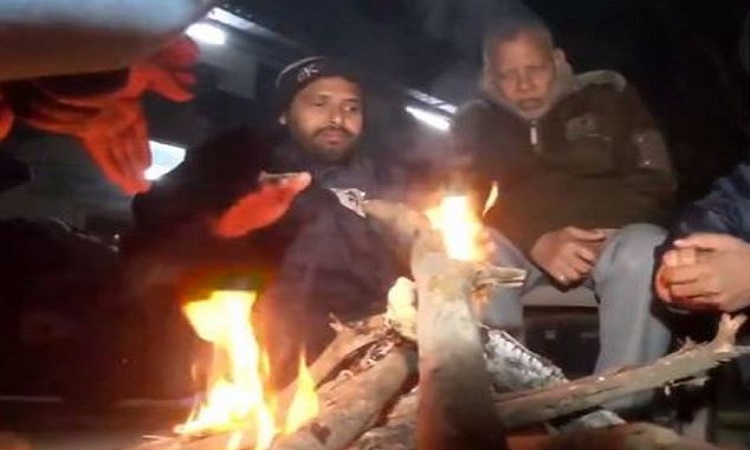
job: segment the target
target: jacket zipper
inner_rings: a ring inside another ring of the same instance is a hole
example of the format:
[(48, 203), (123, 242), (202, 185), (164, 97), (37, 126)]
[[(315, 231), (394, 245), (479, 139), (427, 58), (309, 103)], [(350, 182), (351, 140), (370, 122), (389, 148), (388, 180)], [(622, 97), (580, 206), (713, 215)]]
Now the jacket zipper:
[(537, 154), (541, 153), (541, 148), (539, 140), (539, 135), (538, 124), (537, 120), (531, 120), (530, 123), (529, 136), (532, 147), (534, 153)]

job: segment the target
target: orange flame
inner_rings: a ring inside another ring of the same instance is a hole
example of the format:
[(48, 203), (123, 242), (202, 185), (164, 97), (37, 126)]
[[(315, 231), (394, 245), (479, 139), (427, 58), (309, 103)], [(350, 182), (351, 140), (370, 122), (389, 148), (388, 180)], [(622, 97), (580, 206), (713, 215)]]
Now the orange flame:
[(318, 399), (315, 390), (315, 382), (305, 362), (304, 352), (300, 357), (299, 368), (297, 382), (297, 388), (287, 413), (284, 429), (284, 434), (289, 434), (295, 431), (318, 414), (319, 406)]
[(492, 186), (487, 198), (483, 209), (482, 216), (485, 216), (490, 209), (494, 206), (497, 201), (499, 197), (499, 189), (497, 181), (493, 181)]
[[(297, 389), (283, 429), (276, 423), (277, 413), (274, 409), (273, 394), (266, 389), (270, 375), (268, 356), (261, 348), (250, 321), (252, 308), (257, 299), (256, 292), (236, 291), (216, 291), (207, 299), (188, 303), (182, 310), (200, 338), (214, 345), (214, 359), (209, 379), (208, 391), (205, 398), (186, 422), (176, 427), (175, 431), (180, 434), (193, 434), (207, 432), (228, 432), (253, 425), (255, 430), (255, 450), (268, 449), (277, 435), (291, 433), (318, 414), (318, 404), (314, 381), (306, 366), (302, 354)], [(238, 431), (232, 434), (227, 445), (227, 450), (239, 449), (244, 434)]]
[(479, 219), (475, 213), (468, 195), (447, 195), (442, 198), (438, 206), (426, 212), (433, 228), (441, 232), (448, 256), (457, 260), (466, 261), (478, 260), (482, 258), (484, 253), (479, 241), (482, 227)]

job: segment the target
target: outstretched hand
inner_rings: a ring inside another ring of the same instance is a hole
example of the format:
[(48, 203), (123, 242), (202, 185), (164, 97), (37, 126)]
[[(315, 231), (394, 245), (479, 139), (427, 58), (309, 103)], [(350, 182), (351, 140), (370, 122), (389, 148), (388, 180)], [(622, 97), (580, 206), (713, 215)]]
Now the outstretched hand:
[(728, 235), (704, 233), (699, 233), (674, 242), (674, 248), (665, 253), (655, 279), (655, 289), (657, 294), (663, 301), (690, 309), (712, 309), (728, 312), (735, 312), (750, 305), (750, 278), (747, 271), (750, 264), (750, 244), (740, 239)]
[(230, 238), (241, 237), (254, 230), (268, 226), (282, 217), (286, 212), (297, 195), (309, 186), (311, 182), (311, 175), (305, 172), (291, 174), (271, 175), (262, 172), (259, 180), (260, 184), (258, 189), (245, 195), (219, 217), (213, 225), (213, 233), (221, 237)]

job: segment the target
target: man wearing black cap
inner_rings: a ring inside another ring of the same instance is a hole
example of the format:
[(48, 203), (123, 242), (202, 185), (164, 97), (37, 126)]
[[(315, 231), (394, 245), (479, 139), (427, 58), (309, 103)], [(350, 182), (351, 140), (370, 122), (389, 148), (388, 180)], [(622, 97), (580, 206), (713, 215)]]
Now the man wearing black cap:
[(348, 68), (324, 58), (307, 58), (287, 67), (277, 78), (277, 120), (286, 131), (281, 143), (271, 150), (257, 134), (244, 130), (230, 133), (189, 152), (183, 164), (133, 201), (137, 230), (131, 245), (134, 277), (141, 287), (149, 277), (142, 261), (157, 261), (158, 273), (165, 273), (166, 266), (181, 279), (199, 280), (206, 288), (205, 273), (240, 268), (272, 275), (261, 304), (262, 323), (270, 340), (272, 362), (283, 370), (298, 357), (301, 343), (313, 358), (333, 335), (328, 324), (330, 313), (344, 320), (353, 320), (384, 310), (387, 291), (400, 272), (394, 260), (356, 206), (363, 197), (379, 197), (387, 183), (379, 168), (367, 157), (366, 148), (371, 145), (364, 132), (365, 117), (362, 85)]

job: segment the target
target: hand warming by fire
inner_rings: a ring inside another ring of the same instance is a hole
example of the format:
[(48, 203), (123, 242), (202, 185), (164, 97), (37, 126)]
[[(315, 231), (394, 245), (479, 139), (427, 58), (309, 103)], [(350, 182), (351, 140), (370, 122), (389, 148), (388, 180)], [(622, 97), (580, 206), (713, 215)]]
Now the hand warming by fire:
[[(214, 291), (208, 299), (191, 302), (184, 306), (184, 312), (199, 337), (213, 345), (213, 358), (205, 396), (187, 422), (175, 428), (178, 434), (193, 435), (208, 432), (230, 432), (251, 426), (255, 428), (255, 450), (268, 449), (276, 436), (292, 433), (318, 413), (318, 400), (315, 391), (315, 383), (306, 367), (304, 354), (300, 356), (300, 363), (296, 392), (287, 411), (278, 411), (274, 393), (268, 387), (271, 376), (267, 355), (257, 337), (250, 321), (252, 309), (257, 299), (256, 291)], [(242, 444), (242, 432), (236, 432), (229, 441), (228, 450), (238, 449)], [(283, 425), (279, 419), (285, 416)]]

